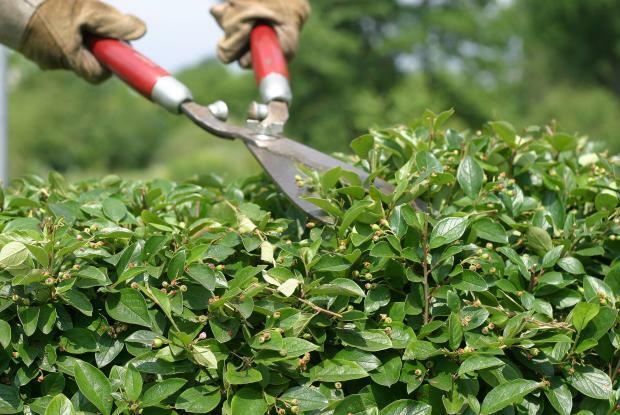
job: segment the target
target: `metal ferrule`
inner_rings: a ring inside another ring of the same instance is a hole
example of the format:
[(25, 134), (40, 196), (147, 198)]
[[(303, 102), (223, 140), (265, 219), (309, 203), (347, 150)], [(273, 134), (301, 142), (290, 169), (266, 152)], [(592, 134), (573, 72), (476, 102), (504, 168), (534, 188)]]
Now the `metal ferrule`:
[(151, 95), (152, 101), (160, 105), (169, 111), (176, 114), (180, 113), (180, 108), (182, 104), (193, 99), (191, 91), (181, 82), (172, 76), (166, 76), (159, 79), (153, 88)]
[(269, 102), (277, 100), (286, 102), (291, 105), (293, 96), (289, 80), (283, 75), (276, 73), (272, 73), (264, 78), (260, 83), (259, 87), (262, 100), (265, 102)]

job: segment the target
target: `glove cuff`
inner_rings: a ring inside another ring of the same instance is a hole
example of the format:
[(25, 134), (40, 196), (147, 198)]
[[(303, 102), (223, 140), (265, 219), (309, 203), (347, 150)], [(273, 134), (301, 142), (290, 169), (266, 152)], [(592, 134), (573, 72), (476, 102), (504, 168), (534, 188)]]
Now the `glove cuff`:
[(23, 36), (28, 23), (37, 9), (45, 0), (0, 0), (0, 43), (18, 51), (21, 45)]

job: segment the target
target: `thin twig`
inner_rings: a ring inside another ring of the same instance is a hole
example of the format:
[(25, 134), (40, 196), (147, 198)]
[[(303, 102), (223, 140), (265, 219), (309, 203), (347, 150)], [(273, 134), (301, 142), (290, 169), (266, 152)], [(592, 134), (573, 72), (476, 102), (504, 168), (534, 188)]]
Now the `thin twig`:
[(307, 300), (301, 298), (297, 298), (300, 302), (309, 306), (316, 311), (324, 313), (337, 318), (342, 318), (342, 315), (323, 308), (318, 306), (315, 304)]
[[(338, 318), (342, 318), (342, 315), (323, 308), (309, 301), (299, 297), (293, 297), (302, 303), (309, 306), (310, 307), (314, 310), (318, 312), (322, 313)], [(270, 287), (266, 287), (264, 288), (273, 293), (278, 293), (278, 291), (277, 290)]]

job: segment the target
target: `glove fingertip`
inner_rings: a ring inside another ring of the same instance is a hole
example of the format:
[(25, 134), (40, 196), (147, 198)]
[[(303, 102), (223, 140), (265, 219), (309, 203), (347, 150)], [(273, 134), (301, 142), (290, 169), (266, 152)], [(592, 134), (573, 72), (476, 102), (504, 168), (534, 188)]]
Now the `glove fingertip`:
[(126, 35), (124, 36), (124, 40), (136, 40), (141, 38), (145, 35), (147, 31), (147, 27), (145, 22), (139, 18), (135, 16), (131, 15), (127, 15), (127, 23), (128, 31)]
[(107, 68), (100, 64), (98, 60), (87, 49), (83, 48), (75, 56), (69, 64), (74, 71), (82, 78), (92, 84), (99, 84), (111, 77), (111, 73)]
[(241, 68), (246, 69), (251, 69), (253, 65), (252, 62), (252, 56), (250, 52), (248, 52), (241, 56), (238, 61)]

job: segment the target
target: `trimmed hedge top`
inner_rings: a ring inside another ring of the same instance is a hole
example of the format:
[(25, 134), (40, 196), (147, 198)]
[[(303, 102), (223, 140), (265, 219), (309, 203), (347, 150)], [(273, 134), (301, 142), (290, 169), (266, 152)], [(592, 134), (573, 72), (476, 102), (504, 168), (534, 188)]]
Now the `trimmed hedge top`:
[[(2, 197), (0, 248), (0, 414), (29, 413), (52, 415), (73, 413), (132, 414), (205, 413), (236, 415), (288, 414), (337, 415), (502, 414), (610, 414), (618, 412), (620, 367), (620, 261), (617, 160), (596, 152), (586, 140), (535, 126), (518, 133), (506, 122), (493, 122), (475, 134), (442, 129), (451, 112), (436, 115), (428, 111), (416, 125), (374, 131), (353, 141), (351, 161), (396, 184), (394, 195), (384, 195), (338, 168), (323, 175), (301, 172), (297, 183), (314, 194), (308, 199), (335, 217), (335, 227), (305, 222), (263, 177), (228, 185), (208, 176), (184, 183), (123, 181), (115, 177), (69, 185), (55, 173), (46, 182), (34, 177), (17, 181)], [(429, 212), (415, 212), (410, 203), (415, 197), (429, 202)]]

